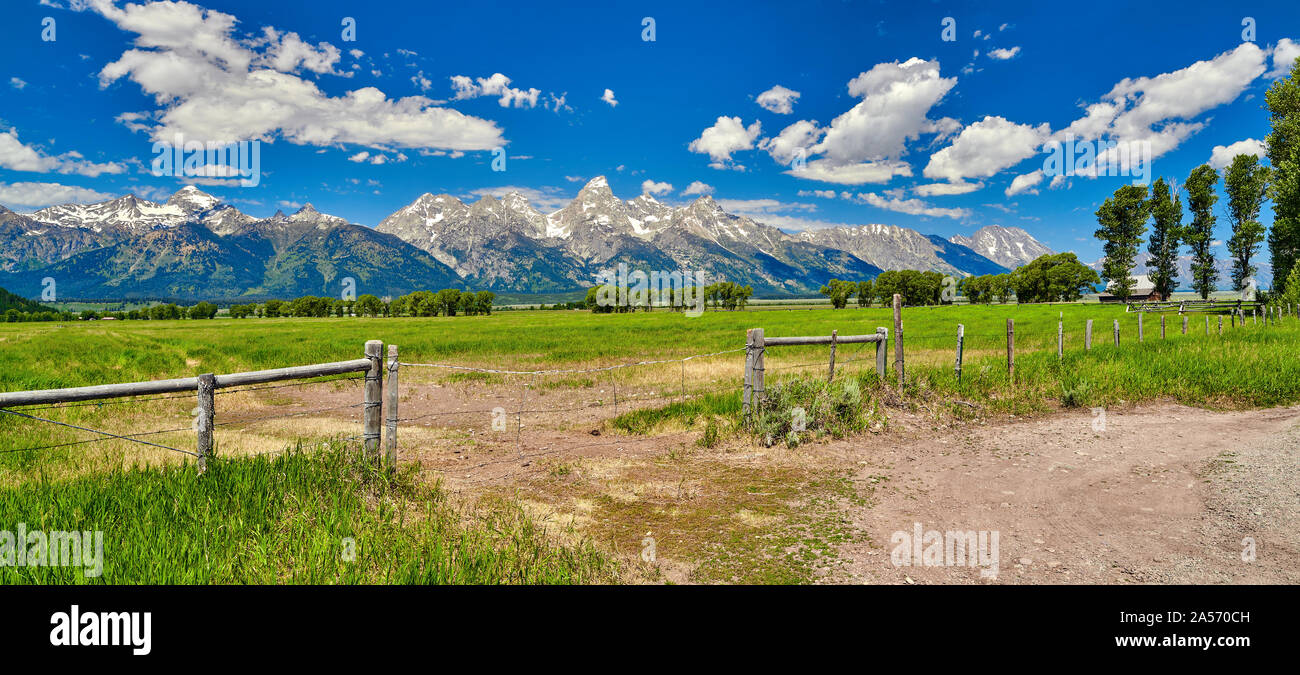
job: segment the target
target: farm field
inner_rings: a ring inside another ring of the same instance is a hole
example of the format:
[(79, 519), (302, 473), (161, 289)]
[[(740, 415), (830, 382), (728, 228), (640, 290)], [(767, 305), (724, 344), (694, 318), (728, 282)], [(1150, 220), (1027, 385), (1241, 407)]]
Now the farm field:
[[(880, 577), (863, 571), (862, 560), (882, 545), (868, 524), (872, 508), (898, 509), (898, 443), (920, 444), (926, 452), (972, 430), (1028, 423), (1050, 425), (1084, 414), (1079, 436), (1090, 437), (1087, 409), (1157, 418), (1174, 405), (1221, 414), (1300, 403), (1300, 367), (1292, 356), (1300, 337), (1298, 320), (1218, 327), (1218, 318), (1191, 314), (1185, 337), (1179, 315), (1170, 314), (1162, 340), (1159, 315), (1144, 316), (1144, 343), (1137, 344), (1137, 315), (1111, 305), (992, 305), (904, 309), (907, 386), (877, 380), (873, 345), (839, 345), (834, 387), (825, 387), (827, 347), (769, 347), (765, 359), (773, 418), (806, 401), (810, 429), (791, 444), (783, 434), (745, 431), (739, 415), (746, 328), (763, 327), (767, 337), (870, 333), (893, 324), (888, 308), (708, 313), (695, 319), (672, 313), (505, 312), (485, 317), (284, 319), (0, 324), (0, 391), (41, 389), (235, 372), (358, 358), (367, 339), (399, 345), (403, 363), (455, 365), (476, 370), (402, 366), (398, 477), (356, 478), (367, 471), (347, 458), (360, 426), (361, 383), (347, 375), (291, 387), (248, 388), (217, 397), (217, 469), (197, 483), (182, 454), (119, 439), (88, 443), (94, 434), (9, 415), (0, 416), (0, 503), (34, 523), (90, 514), (119, 523), (158, 521), (144, 494), (199, 501), (226, 494), (221, 510), (249, 514), (244, 545), (228, 538), (218, 541), (218, 563), (199, 570), (183, 563), (192, 552), (181, 545), (154, 569), (146, 563), (147, 536), (134, 526), (118, 534), (134, 552), (106, 565), (104, 581), (383, 583), (397, 581), (594, 583), (604, 581), (798, 583)], [(192, 395), (23, 410), (36, 417), (148, 440), (169, 448), (193, 449)], [(364, 568), (338, 564), (337, 541), (358, 531), (370, 539)], [(197, 507), (182, 524), (170, 525), (177, 541), (212, 531), (217, 511)], [(311, 496), (338, 505), (328, 522), (306, 524), (294, 504)], [(701, 358), (592, 372), (521, 375), (488, 371), (579, 370), (694, 356)], [(486, 562), (470, 570), (445, 556), (455, 540)], [(1006, 321), (1015, 319), (1016, 382), (1006, 376)], [(963, 377), (959, 385), (953, 372), (957, 323), (965, 325)], [(1224, 462), (1191, 442), (1184, 462)], [(300, 476), (290, 490), (272, 489), (285, 470)], [(1056, 358), (1057, 322), (1064, 324), (1065, 358)], [(318, 471), (306, 465), (320, 453), (337, 457)], [(1086, 320), (1093, 320), (1092, 350), (1083, 351)], [(303, 548), (282, 557), (273, 554), (291, 540)], [(69, 582), (58, 574), (17, 580)], [(1113, 346), (1112, 321), (1120, 322), (1121, 345)], [(645, 540), (659, 547), (647, 562)]]

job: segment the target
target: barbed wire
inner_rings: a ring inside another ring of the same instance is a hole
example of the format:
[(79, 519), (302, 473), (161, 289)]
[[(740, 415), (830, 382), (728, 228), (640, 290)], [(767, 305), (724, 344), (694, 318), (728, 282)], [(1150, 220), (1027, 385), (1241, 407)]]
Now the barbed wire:
[(684, 362), (696, 359), (746, 351), (746, 347), (704, 354), (699, 354), (677, 359), (650, 360), (602, 367), (583, 369), (559, 369), (523, 371), (492, 369), (436, 363), (416, 363), (400, 362), (399, 366), (438, 368), (492, 374), (525, 375), (578, 374), (605, 372), (625, 368), (659, 364)]
[[(114, 439), (105, 437), (51, 445), (22, 448), (0, 451), (0, 454), (50, 449), (95, 443), (112, 440)], [(134, 438), (171, 433), (176, 433), (192, 431), (192, 427), (182, 427), (184, 428), (171, 429), (129, 434), (124, 434), (123, 437), (130, 438)]]
[[(506, 410), (507, 414), (536, 414), (614, 408), (613, 404), (598, 403), (585, 405), (559, 408), (508, 410), (501, 406), (491, 409), (434, 412), (412, 417), (398, 418), (398, 422), (411, 422), (433, 417), (494, 413), (498, 408)], [(681, 394), (676, 392), (645, 396), (635, 395), (624, 397), (623, 401), (648, 401), (672, 399), (678, 398)], [(722, 391), (734, 391), (735, 387), (731, 385), (688, 392), (687, 397), (696, 397)]]
[(339, 382), (352, 381), (364, 379), (364, 374), (355, 376), (331, 379), (318, 379), (309, 381), (275, 385), (250, 387), (237, 389), (218, 389), (214, 391), (214, 395), (220, 395), (287, 388), (334, 382)]
[(302, 416), (351, 408), (359, 408), (368, 405), (364, 403), (361, 403), (294, 412), (248, 418), (238, 418), (213, 424), (214, 427), (227, 426), (250, 423), (268, 420)]
[[(7, 409), (0, 409), (0, 413), (4, 413), (42, 422), (103, 435), (109, 438), (97, 440), (119, 439), (181, 453), (198, 458), (198, 453), (178, 449), (163, 445), (137, 439), (130, 436), (120, 435), (58, 421), (46, 419)], [(166, 432), (149, 432), (152, 433), (168, 433)]]
[(141, 403), (164, 400), (193, 399), (195, 394), (187, 394), (185, 395), (152, 397), (148, 398), (127, 398), (108, 400), (101, 400), (78, 403), (56, 404), (37, 406), (23, 406), (15, 408), (8, 408), (4, 410), (16, 410), (27, 411), (83, 407), (100, 407), (108, 405), (117, 405)]

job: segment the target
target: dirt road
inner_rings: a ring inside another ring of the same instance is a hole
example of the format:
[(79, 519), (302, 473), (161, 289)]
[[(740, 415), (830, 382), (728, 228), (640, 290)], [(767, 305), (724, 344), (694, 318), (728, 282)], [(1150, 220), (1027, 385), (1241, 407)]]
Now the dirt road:
[[(864, 451), (858, 481), (888, 475), (869, 506), (853, 509), (853, 520), (871, 539), (845, 547), (847, 581), (866, 583), (992, 583), (970, 567), (895, 566), (891, 560), (893, 532), (905, 530), (910, 540), (918, 522), (924, 531), (998, 531), (1001, 583), (1298, 583), (1300, 575), (1300, 407), (1244, 412), (1211, 412), (1167, 403), (1120, 411), (1065, 412), (1042, 419), (976, 427), (954, 433), (917, 438), (884, 453)], [(1249, 538), (1254, 540), (1254, 561), (1243, 561), (1249, 556)]]
[[(615, 411), (560, 392), (544, 395), (541, 408), (578, 408), (573, 412), (532, 415), (518, 444), (513, 423), (506, 434), (491, 431), (492, 405), (519, 405), (505, 396), (488, 400), (480, 388), (418, 386), (403, 398), (403, 415), (419, 419), (403, 425), (401, 453), (462, 498), (496, 495), (518, 499), (559, 530), (598, 540), (629, 562), (633, 581), (724, 583), (1300, 583), (1300, 407), (1218, 413), (1164, 402), (1110, 410), (1072, 410), (1026, 420), (961, 421), (937, 417), (918, 406), (888, 408), (889, 430), (840, 441), (807, 443), (795, 449), (758, 447), (749, 438), (735, 438), (711, 449), (697, 447), (698, 430), (653, 436), (614, 434), (604, 423)], [(997, 578), (986, 578), (970, 566), (893, 565), (896, 532), (912, 535), (918, 523), (924, 532), (998, 532)], [(335, 403), (331, 398), (300, 402), (303, 406)]]

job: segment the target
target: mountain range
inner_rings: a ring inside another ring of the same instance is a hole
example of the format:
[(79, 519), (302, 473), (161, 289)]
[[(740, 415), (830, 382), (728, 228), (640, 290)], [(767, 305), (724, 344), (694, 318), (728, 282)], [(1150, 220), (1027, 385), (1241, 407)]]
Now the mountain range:
[(682, 206), (670, 206), (646, 194), (624, 202), (615, 196), (603, 176), (589, 181), (567, 206), (546, 215), (517, 192), (467, 203), (449, 194), (424, 194), (371, 228), (319, 212), (309, 204), (292, 214), (257, 219), (190, 185), (159, 204), (132, 195), (94, 204), (65, 204), (22, 215), (0, 206), (0, 285), (32, 298), (40, 294), (43, 278), (53, 278), (62, 297), (109, 299), (153, 298), (222, 299), (338, 295), (346, 278), (355, 279), (357, 293), (394, 296), (420, 289), (469, 288), (511, 293), (554, 293), (576, 291), (592, 284), (598, 272), (625, 262), (631, 269), (705, 271), (710, 279), (752, 285), (758, 295), (812, 294), (830, 278), (869, 279), (887, 269), (935, 270), (954, 275), (1001, 273), (1050, 250), (1019, 228), (985, 227), (969, 238), (946, 239), (891, 225), (842, 226), (792, 233), (726, 211), (709, 195)]

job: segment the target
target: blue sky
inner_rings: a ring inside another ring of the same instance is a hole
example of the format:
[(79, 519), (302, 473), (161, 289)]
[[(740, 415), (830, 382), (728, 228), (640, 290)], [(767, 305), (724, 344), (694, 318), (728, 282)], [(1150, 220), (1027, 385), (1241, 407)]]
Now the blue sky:
[[(1196, 164), (1258, 148), (1268, 129), (1262, 93), (1300, 49), (1300, 3), (950, 3), (810, 2), (796, 3), (572, 3), (286, 2), (116, 3), (103, 0), (6, 2), (0, 60), (4, 64), (0, 118), (0, 202), (22, 212), (64, 201), (94, 201), (132, 191), (159, 200), (194, 179), (153, 176), (153, 140), (261, 140), (261, 182), (253, 188), (225, 178), (202, 179), (200, 187), (260, 217), (311, 202), (320, 210), (371, 226), (426, 191), (470, 198), (485, 191), (518, 188), (545, 211), (560, 207), (592, 176), (607, 175), (615, 194), (627, 199), (649, 189), (662, 201), (679, 204), (709, 192), (727, 208), (791, 230), (835, 224), (888, 223), (948, 236), (995, 224), (1022, 227), (1055, 250), (1072, 250), (1088, 261), (1101, 257), (1093, 211), (1106, 196), (1133, 177), (1043, 176), (1044, 144), (1065, 136), (1151, 144), (1151, 175), (1183, 179)], [(493, 147), (505, 147), (505, 172), (492, 171)], [(355, 20), (355, 41), (344, 40), (345, 17)], [(642, 40), (647, 16), (653, 19), (654, 41)]]

